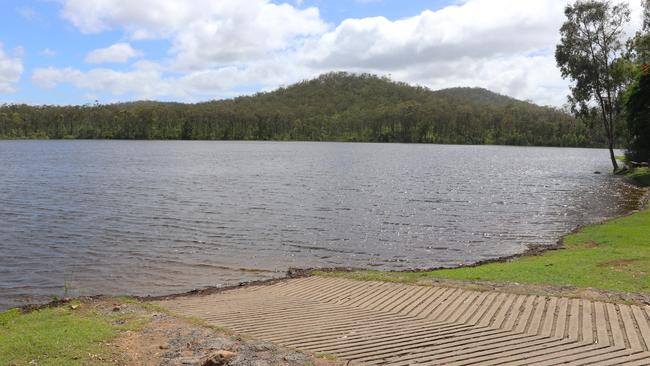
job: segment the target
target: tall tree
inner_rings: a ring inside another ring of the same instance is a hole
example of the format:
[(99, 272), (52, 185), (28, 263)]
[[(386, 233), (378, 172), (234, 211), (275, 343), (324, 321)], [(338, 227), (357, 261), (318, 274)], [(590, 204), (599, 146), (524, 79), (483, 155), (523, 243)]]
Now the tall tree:
[(580, 117), (599, 116), (604, 126), (610, 152), (610, 156), (614, 171), (619, 170), (614, 151), (616, 136), (615, 126), (621, 115), (623, 94), (630, 80), (623, 55), (625, 42), (623, 27), (630, 19), (630, 9), (626, 3), (613, 4), (610, 0), (579, 0), (565, 8), (566, 21), (561, 28), (561, 41), (556, 49), (555, 58), (564, 78), (570, 78), (573, 82), (569, 99), (574, 113)]
[(643, 27), (641, 31), (637, 32), (631, 43), (631, 51), (632, 59), (637, 65), (639, 70), (639, 74), (636, 81), (629, 89), (626, 96), (626, 116), (630, 139), (628, 146), (627, 156), (632, 160), (650, 162), (650, 0), (643, 0), (643, 7), (644, 11)]

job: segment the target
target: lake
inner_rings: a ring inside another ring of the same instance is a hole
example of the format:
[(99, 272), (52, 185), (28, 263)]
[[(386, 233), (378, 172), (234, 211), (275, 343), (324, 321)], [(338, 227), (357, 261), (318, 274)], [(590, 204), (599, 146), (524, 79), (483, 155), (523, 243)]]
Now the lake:
[(0, 308), (48, 300), (53, 295), (125, 294), (156, 295), (182, 292), (201, 287), (234, 284), (243, 281), (281, 276), (289, 267), (356, 267), (395, 270), (454, 266), (523, 252), (529, 244), (550, 245), (574, 227), (617, 215), (634, 206), (636, 191), (608, 173), (610, 168), (607, 150), (481, 146), (276, 142), (140, 141), (0, 141)]

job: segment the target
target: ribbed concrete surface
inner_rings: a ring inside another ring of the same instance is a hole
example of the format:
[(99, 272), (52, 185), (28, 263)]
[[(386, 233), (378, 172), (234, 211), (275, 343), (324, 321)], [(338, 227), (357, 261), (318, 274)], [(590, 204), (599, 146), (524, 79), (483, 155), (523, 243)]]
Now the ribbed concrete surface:
[(235, 331), (282, 345), (312, 352), (331, 354), (354, 364), (375, 365), (598, 365), (650, 365), (650, 307), (619, 305), (578, 299), (517, 295), (492, 292), (478, 292), (459, 289), (428, 287), (329, 278), (311, 277), (286, 281), (268, 286), (250, 287), (202, 297), (179, 298), (158, 303), (175, 313), (205, 319), (211, 324), (226, 327)]

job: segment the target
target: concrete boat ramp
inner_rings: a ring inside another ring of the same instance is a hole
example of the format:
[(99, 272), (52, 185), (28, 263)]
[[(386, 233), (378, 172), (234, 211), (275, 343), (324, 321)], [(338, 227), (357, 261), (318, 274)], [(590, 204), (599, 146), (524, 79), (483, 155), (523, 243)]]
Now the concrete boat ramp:
[(240, 334), (309, 352), (331, 355), (354, 365), (650, 365), (650, 307), (606, 303), (580, 299), (472, 291), (456, 288), (416, 286), (390, 283), (357, 281), (337, 278), (310, 277), (282, 281), (269, 285), (245, 287), (211, 295), (182, 297), (157, 302), (175, 314), (202, 318), (210, 325), (221, 326)]

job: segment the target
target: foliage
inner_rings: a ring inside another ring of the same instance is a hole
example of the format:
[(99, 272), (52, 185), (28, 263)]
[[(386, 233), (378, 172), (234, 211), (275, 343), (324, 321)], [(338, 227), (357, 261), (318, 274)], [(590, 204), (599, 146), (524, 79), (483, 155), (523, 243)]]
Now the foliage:
[(627, 94), (626, 103), (626, 116), (630, 139), (627, 154), (629, 160), (640, 162), (650, 162), (650, 71), (640, 75), (637, 81), (632, 85)]
[(89, 106), (43, 106), (7, 105), (0, 107), (0, 138), (11, 139), (25, 138), (142, 139), (270, 140), (284, 140), (447, 143), (452, 144), (487, 144), (577, 146), (604, 146), (602, 130), (591, 130), (561, 111), (516, 100), (481, 89), (459, 88), (434, 92), (422, 87), (415, 87), (366, 74), (331, 73), (271, 92), (225, 100), (194, 104), (143, 102)]
[(650, 0), (643, 0), (642, 4), (643, 6), (643, 22), (642, 29), (636, 33), (636, 35), (630, 40), (630, 44), (628, 45), (632, 60), (639, 65), (650, 64)]
[(576, 115), (589, 119), (598, 119), (602, 121), (608, 142), (612, 164), (616, 172), (618, 168), (613, 149), (617, 139), (615, 127), (621, 114), (623, 93), (629, 82), (630, 75), (629, 64), (623, 56), (624, 46), (624, 26), (630, 19), (629, 5), (625, 3), (613, 4), (608, 0), (580, 0), (566, 6), (565, 13), (567, 19), (560, 29), (561, 41), (556, 50), (556, 60), (563, 77), (573, 79), (569, 100)]
[(89, 364), (89, 359), (93, 359), (93, 364), (109, 364), (109, 362), (103, 362), (98, 358), (107, 356), (100, 343), (115, 336), (116, 332), (112, 327), (109, 321), (99, 315), (89, 311), (72, 310), (68, 307), (41, 309), (27, 314), (22, 314), (17, 310), (12, 310), (0, 314), (0, 365), (24, 364), (53, 365), (76, 365)]
[(637, 67), (638, 71), (636, 80), (629, 88), (626, 93), (625, 100), (625, 108), (627, 125), (629, 133), (629, 138), (627, 156), (629, 160), (640, 162), (646, 162), (650, 161), (650, 0), (644, 0), (644, 14), (643, 27), (629, 43), (631, 58)]
[(587, 227), (574, 234), (567, 236), (564, 241), (565, 249), (546, 252), (541, 255), (524, 257), (509, 262), (486, 264), (481, 266), (413, 273), (398, 273), (374, 271), (364, 271), (349, 273), (336, 273), (332, 275), (343, 277), (412, 283), (433, 278), (444, 278), (462, 280), (479, 280), (501, 282), (564, 286), (572, 286), (625, 292), (650, 293), (650, 275), (647, 271), (650, 267), (650, 209), (606, 223)]

